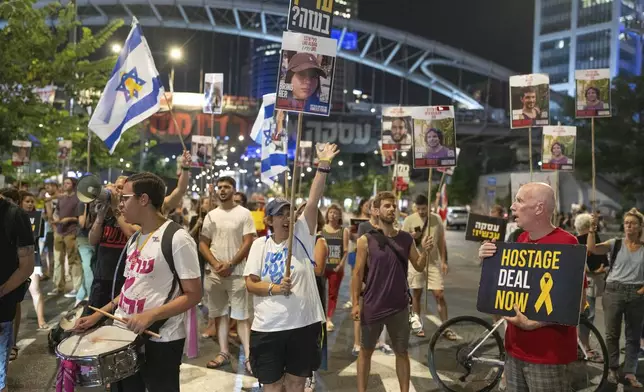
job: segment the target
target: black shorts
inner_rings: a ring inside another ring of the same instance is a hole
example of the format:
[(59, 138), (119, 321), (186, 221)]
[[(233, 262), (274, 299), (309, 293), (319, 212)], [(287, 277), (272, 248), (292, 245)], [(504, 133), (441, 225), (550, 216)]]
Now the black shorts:
[(157, 342), (147, 341), (145, 344), (145, 360), (141, 367), (140, 371), (133, 375), (112, 385), (111, 392), (147, 392), (180, 392), (180, 381), (179, 374), (185, 339), (166, 342)]
[(285, 373), (300, 377), (311, 377), (314, 371), (320, 368), (322, 331), (321, 323), (316, 323), (303, 327), (290, 330), (271, 332), (259, 332), (251, 330), (250, 339), (250, 362), (253, 373), (261, 384), (272, 384), (279, 381)]

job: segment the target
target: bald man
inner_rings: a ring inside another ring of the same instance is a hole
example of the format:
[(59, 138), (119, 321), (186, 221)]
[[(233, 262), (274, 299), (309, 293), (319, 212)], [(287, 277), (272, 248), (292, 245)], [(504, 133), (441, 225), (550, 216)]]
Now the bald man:
[[(515, 307), (516, 316), (504, 318), (509, 322), (505, 336), (505, 347), (508, 354), (505, 366), (505, 374), (508, 391), (553, 392), (570, 391), (566, 374), (567, 365), (577, 360), (577, 328), (573, 326), (563, 326), (530, 320)], [(551, 217), (555, 210), (555, 194), (553, 189), (545, 183), (528, 183), (520, 188), (511, 209), (519, 227), (525, 231), (517, 239), (517, 243), (556, 244), (578, 244), (576, 237), (551, 224)], [(496, 245), (490, 241), (480, 246), (479, 253), (480, 260), (495, 255)], [(584, 297), (581, 303), (585, 303)]]

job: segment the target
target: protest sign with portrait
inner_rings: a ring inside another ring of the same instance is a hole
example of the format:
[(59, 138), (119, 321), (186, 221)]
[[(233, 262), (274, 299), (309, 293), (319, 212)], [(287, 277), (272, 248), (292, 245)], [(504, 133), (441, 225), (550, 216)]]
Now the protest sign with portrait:
[(191, 144), (192, 166), (195, 167), (202, 167), (211, 165), (212, 161), (213, 153), (213, 146), (215, 142), (214, 138), (207, 136), (192, 135)]
[(204, 94), (203, 113), (212, 114), (221, 114), (223, 109), (223, 89), (224, 73), (206, 73), (204, 79)]
[(521, 128), (537, 127), (549, 125), (549, 76), (545, 74), (530, 74), (526, 75), (516, 75), (509, 78), (510, 89), (511, 129)]
[(292, 31), (320, 36), (330, 37), (332, 24), (334, 0), (291, 0), (288, 17), (287, 30)]
[(467, 222), (465, 239), (469, 241), (476, 241), (478, 242), (487, 240), (491, 241), (502, 242), (505, 240), (505, 234), (507, 223), (505, 219), (496, 217), (474, 214), (470, 213)]
[(14, 140), (12, 143), (12, 166), (18, 166), (29, 165), (30, 159), (30, 153), (32, 145), (31, 141)]
[(611, 117), (611, 90), (610, 69), (593, 69), (589, 70), (575, 70), (576, 92), (576, 118), (607, 117)]
[(454, 110), (453, 106), (429, 106), (427, 107), (416, 107), (412, 109), (413, 125), (413, 134), (414, 150), (413, 165), (415, 169), (456, 166), (456, 146), (454, 114)]
[(277, 88), (277, 95), (275, 108), (289, 111), (328, 116), (331, 109), (331, 100), (337, 43), (335, 39), (290, 32), (284, 32), (283, 37), (279, 76)]
[(545, 126), (543, 129), (542, 154), (542, 161), (541, 170), (546, 171), (560, 170), (563, 171), (573, 171), (576, 145), (576, 127), (572, 126)]
[(58, 145), (57, 158), (62, 161), (70, 159), (71, 156), (72, 142), (71, 140), (60, 140), (59, 142), (58, 140)]
[(581, 301), (585, 275), (586, 249), (584, 245), (539, 244), (525, 243), (497, 243), (497, 250), (494, 256), (484, 259), (482, 263), (482, 270), (477, 302), (477, 308), (480, 312), (508, 316), (515, 316), (514, 305), (518, 305), (520, 311), (530, 320), (573, 326), (578, 324), (581, 307)]
[(298, 167), (310, 167), (312, 162), (313, 146), (313, 141), (300, 141), (300, 148), (297, 155), (296, 163)]
[(413, 123), (411, 107), (387, 107), (382, 110), (381, 147), (383, 151), (411, 151), (413, 140)]

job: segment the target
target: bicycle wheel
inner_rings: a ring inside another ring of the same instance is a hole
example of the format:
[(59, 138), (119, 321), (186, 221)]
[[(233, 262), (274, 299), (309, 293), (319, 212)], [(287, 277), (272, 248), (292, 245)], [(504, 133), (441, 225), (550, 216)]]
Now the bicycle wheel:
[(597, 328), (584, 317), (581, 316), (578, 331), (578, 341), (577, 360), (568, 366), (568, 370), (571, 390), (589, 392), (599, 391), (605, 385), (609, 370), (608, 357), (608, 351), (606, 345)]
[(429, 346), (428, 363), (431, 376), (444, 390), (457, 392), (464, 391), (473, 391), (484, 392), (489, 391), (496, 386), (503, 372), (505, 357), (505, 352), (502, 339), (498, 332), (487, 322), (479, 318), (470, 316), (459, 316), (451, 319), (442, 324), (432, 337)]

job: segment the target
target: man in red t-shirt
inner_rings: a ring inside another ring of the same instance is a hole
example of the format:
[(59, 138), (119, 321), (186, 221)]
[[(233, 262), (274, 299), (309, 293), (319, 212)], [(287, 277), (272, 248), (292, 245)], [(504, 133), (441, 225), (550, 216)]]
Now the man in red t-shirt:
[[(573, 326), (564, 326), (530, 320), (515, 307), (516, 316), (505, 318), (508, 322), (505, 338), (505, 347), (508, 354), (505, 365), (505, 374), (508, 391), (536, 391), (563, 392), (569, 390), (566, 369), (568, 364), (575, 361), (577, 357), (577, 328)], [(518, 237), (517, 243), (553, 244), (578, 244), (576, 237), (551, 224), (551, 218), (555, 208), (555, 192), (549, 185), (542, 183), (528, 183), (521, 187), (511, 208), (519, 227), (526, 231)], [(479, 257), (483, 259), (492, 256), (496, 251), (496, 244), (488, 242), (480, 246)], [(585, 304), (585, 294), (581, 302)]]

